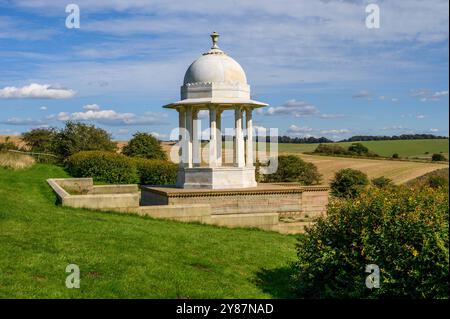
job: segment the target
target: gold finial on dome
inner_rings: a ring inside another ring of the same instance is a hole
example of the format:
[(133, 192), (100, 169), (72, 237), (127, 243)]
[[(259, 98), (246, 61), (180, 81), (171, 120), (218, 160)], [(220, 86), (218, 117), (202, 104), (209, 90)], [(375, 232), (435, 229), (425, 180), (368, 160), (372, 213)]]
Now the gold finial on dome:
[(214, 45), (210, 48), (213, 49), (219, 49), (218, 45), (217, 44), (219, 36), (220, 35), (216, 32), (214, 32), (209, 36), (211, 36), (213, 44)]

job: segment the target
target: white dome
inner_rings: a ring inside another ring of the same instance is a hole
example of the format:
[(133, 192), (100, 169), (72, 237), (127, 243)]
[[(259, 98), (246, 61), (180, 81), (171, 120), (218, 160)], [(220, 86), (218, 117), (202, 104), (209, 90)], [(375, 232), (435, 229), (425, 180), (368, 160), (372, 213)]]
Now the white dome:
[(245, 73), (241, 66), (233, 59), (227, 55), (217, 46), (218, 34), (214, 32), (211, 36), (213, 40), (213, 45), (210, 51), (206, 52), (191, 64), (185, 74), (183, 85), (198, 83), (216, 83), (247, 84), (247, 81)]
[(223, 53), (210, 53), (208, 52), (200, 57), (191, 64), (185, 74), (184, 80), (184, 84), (197, 83), (236, 83), (247, 84), (247, 81), (245, 73), (241, 66), (235, 60)]

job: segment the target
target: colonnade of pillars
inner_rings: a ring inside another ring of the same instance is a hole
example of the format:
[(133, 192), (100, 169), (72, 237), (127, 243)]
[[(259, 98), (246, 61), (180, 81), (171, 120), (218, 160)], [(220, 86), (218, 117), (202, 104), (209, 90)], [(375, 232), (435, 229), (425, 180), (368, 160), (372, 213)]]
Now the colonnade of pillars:
[[(184, 142), (182, 146), (183, 149), (180, 164), (186, 167), (200, 166), (201, 160), (201, 138), (198, 137), (198, 115), (200, 108), (193, 106), (184, 106), (178, 108), (179, 118), (180, 140)], [(234, 159), (233, 164), (238, 167), (253, 167), (253, 138), (252, 115), (252, 107), (235, 106), (234, 110), (235, 114), (235, 126)], [(222, 166), (222, 150), (221, 117), (223, 110), (217, 106), (209, 106), (209, 113), (210, 136), (209, 151), (209, 167), (218, 167)], [(244, 139), (243, 124), (245, 111), (245, 116), (247, 136), (246, 143)]]

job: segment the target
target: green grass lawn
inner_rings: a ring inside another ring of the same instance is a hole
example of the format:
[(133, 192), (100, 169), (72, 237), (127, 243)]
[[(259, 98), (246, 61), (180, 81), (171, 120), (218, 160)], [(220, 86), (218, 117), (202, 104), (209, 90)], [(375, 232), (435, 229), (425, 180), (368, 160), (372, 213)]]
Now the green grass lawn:
[[(393, 153), (397, 153), (402, 157), (410, 157), (431, 158), (432, 153), (439, 153), (441, 152), (448, 157), (449, 149), (449, 139), (425, 139), (423, 140), (401, 140), (379, 141), (372, 141), (358, 142), (369, 148), (369, 150), (381, 156), (391, 157)], [(298, 153), (311, 152), (315, 150), (318, 144), (301, 144), (281, 143), (277, 145), (280, 153)], [(353, 143), (349, 142), (343, 142), (341, 143), (333, 143), (346, 148)], [(426, 151), (430, 154), (425, 154)]]
[[(295, 237), (257, 230), (241, 229), (229, 229), (212, 226), (160, 220), (116, 213), (101, 212), (57, 206), (55, 196), (45, 181), (46, 178), (68, 176), (61, 168), (51, 165), (37, 164), (32, 168), (20, 171), (13, 171), (0, 168), (0, 298), (229, 298), (252, 298), (291, 297), (288, 287), (290, 263), (295, 260)], [(78, 264), (81, 272), (81, 289), (69, 289), (65, 287), (65, 268), (69, 263)]]

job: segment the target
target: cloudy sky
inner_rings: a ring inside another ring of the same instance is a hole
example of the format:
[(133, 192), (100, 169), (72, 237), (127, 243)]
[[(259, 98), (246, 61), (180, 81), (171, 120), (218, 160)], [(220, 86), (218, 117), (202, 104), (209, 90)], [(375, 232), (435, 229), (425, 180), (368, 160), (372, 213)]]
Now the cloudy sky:
[[(271, 105), (254, 116), (255, 125), (279, 128), (280, 134), (295, 136), (324, 136), (336, 140), (355, 135), (387, 135), (413, 133), (449, 134), (448, 112), (449, 4), (447, 0), (422, 1), (410, 0), (371, 1), (297, 0), (220, 1), (82, 0), (68, 2), (57, 0), (0, 0), (0, 134), (16, 134), (36, 127), (59, 126), (69, 119), (96, 124), (106, 129), (117, 139), (127, 139), (136, 131), (152, 132), (165, 139), (177, 124), (176, 111), (164, 110), (160, 106), (178, 99), (184, 74), (190, 63), (211, 46), (209, 34), (213, 31), (220, 32), (219, 46), (243, 66), (252, 89), (252, 97)], [(80, 28), (66, 29), (66, 5), (72, 2), (80, 7)], [(380, 28), (367, 28), (365, 8), (370, 3), (377, 3), (380, 9)], [(231, 114), (225, 114), (225, 126), (232, 127)]]

